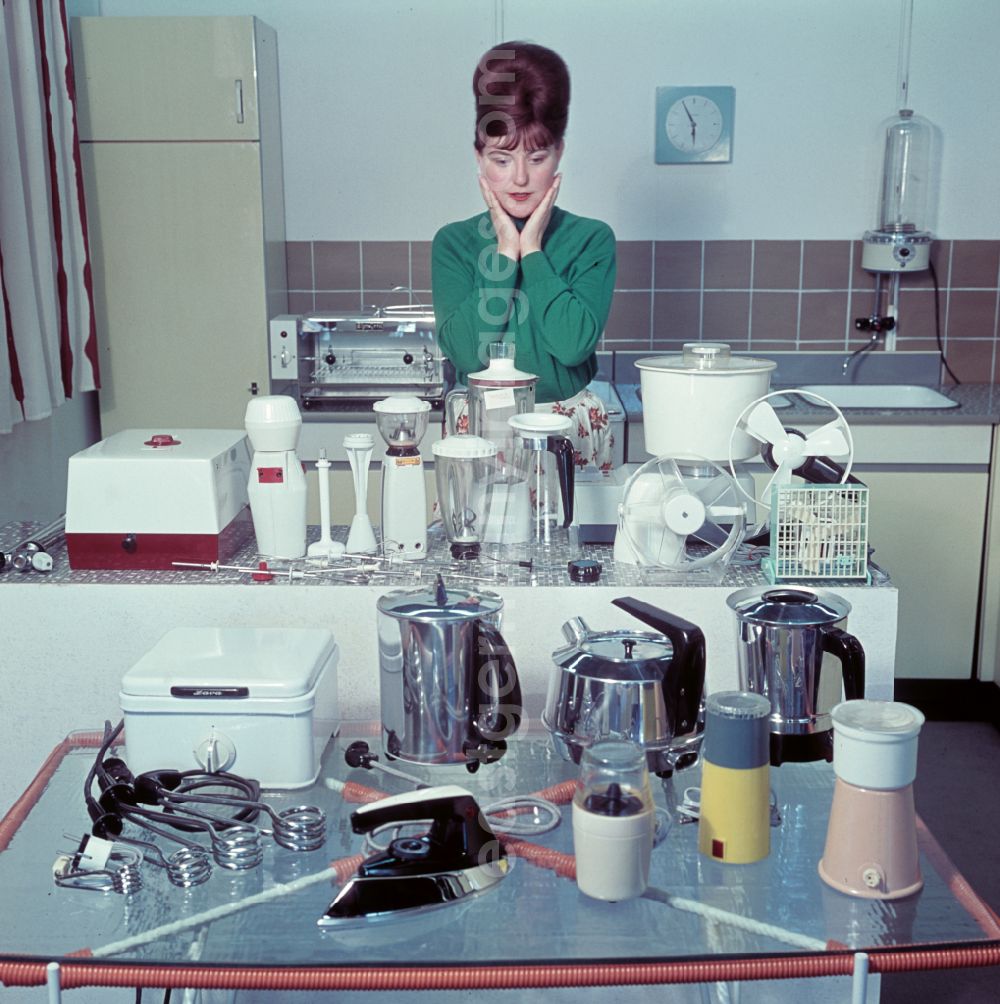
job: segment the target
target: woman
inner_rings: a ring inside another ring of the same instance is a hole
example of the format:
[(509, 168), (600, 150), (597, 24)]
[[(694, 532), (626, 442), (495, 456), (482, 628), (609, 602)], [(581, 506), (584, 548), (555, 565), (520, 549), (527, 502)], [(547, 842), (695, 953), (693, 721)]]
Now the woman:
[(537, 374), (536, 409), (564, 413), (574, 420), (573, 438), (577, 465), (610, 469), (613, 442), (603, 402), (585, 387), (597, 372), (596, 348), (609, 314), (615, 279), (615, 237), (605, 223), (574, 215), (555, 205), (561, 179), (558, 169), (563, 150), (570, 92), (569, 73), (563, 60), (554, 51), (532, 43), (512, 40), (486, 52), (472, 77), (476, 109), (475, 149), (485, 213), (445, 226), (435, 236), (432, 251), (432, 287), (438, 339), (461, 379), (486, 367), (490, 341), (514, 342), (518, 369)]

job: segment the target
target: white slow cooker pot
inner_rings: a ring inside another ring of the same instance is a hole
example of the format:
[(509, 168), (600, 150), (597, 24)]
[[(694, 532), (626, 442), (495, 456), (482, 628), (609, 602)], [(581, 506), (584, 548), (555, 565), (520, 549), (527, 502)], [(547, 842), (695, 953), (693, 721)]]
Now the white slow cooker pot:
[(645, 447), (652, 456), (698, 457), (721, 463), (729, 461), (732, 436), (732, 460), (745, 460), (755, 455), (759, 444), (744, 432), (732, 433), (737, 420), (750, 403), (768, 393), (771, 373), (778, 365), (774, 360), (732, 355), (729, 344), (715, 342), (685, 343), (681, 355), (646, 357), (635, 363), (640, 371)]

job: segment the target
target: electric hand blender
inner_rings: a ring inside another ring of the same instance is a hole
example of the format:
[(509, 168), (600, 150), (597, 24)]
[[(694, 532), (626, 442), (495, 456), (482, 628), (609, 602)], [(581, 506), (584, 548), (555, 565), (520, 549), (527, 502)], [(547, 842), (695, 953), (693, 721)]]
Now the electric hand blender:
[(370, 433), (359, 433), (346, 436), (343, 443), (351, 467), (355, 494), (355, 511), (350, 528), (347, 541), (347, 551), (352, 554), (374, 553), (377, 549), (376, 539), (367, 511), (368, 472), (375, 441)]

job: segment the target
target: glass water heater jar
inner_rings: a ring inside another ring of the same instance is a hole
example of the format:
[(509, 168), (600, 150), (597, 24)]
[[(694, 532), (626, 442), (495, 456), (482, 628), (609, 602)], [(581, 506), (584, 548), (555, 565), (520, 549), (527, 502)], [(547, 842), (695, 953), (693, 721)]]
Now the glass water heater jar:
[(907, 108), (884, 124), (885, 143), (877, 229), (865, 232), (861, 266), (870, 271), (883, 272), (915, 271), (927, 268), (932, 237), (927, 228), (929, 219), (934, 131), (930, 123)]

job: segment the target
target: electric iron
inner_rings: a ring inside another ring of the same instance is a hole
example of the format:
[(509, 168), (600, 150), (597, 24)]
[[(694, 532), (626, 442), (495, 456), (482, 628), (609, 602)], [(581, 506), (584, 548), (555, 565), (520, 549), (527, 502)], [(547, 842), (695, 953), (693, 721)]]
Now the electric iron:
[(354, 833), (368, 833), (387, 824), (430, 820), (430, 829), (422, 835), (397, 837), (388, 848), (366, 859), (317, 922), (321, 926), (343, 926), (363, 924), (404, 916), (447, 905), (492, 888), (507, 874), (511, 865), (502, 846), (483, 818), (480, 808), (469, 791), (456, 785), (445, 785), (393, 796), (362, 807), (350, 814)]

